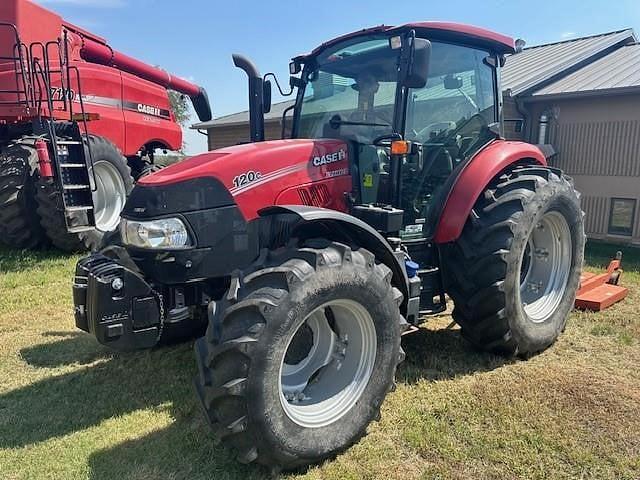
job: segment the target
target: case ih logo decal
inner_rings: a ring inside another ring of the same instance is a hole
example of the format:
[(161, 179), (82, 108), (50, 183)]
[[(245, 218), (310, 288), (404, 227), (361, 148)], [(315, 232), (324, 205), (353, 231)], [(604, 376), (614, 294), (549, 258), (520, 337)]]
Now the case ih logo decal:
[(316, 156), (312, 158), (312, 164), (317, 167), (341, 161), (346, 159), (346, 151), (343, 149), (338, 150), (338, 151), (320, 156)]
[(135, 104), (128, 102), (124, 102), (124, 108), (129, 110), (133, 110), (133, 105), (135, 105), (135, 110), (139, 113), (152, 116), (163, 118), (170, 118), (170, 114), (169, 110), (165, 110), (155, 106), (143, 104), (139, 103)]
[(161, 116), (161, 110), (157, 107), (152, 106), (143, 104), (138, 104), (137, 107), (137, 111), (140, 113), (156, 116)]

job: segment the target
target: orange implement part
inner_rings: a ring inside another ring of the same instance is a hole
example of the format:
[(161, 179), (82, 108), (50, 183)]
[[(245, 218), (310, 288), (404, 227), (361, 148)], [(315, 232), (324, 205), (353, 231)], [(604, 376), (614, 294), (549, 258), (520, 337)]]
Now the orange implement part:
[(575, 304), (576, 308), (584, 310), (597, 311), (603, 310), (626, 297), (628, 293), (628, 289), (624, 287), (607, 284), (605, 283), (590, 290), (581, 295), (577, 296)]
[(596, 274), (586, 272), (582, 274), (580, 284), (575, 303), (575, 307), (582, 310), (601, 311), (620, 301), (626, 297), (628, 293), (628, 289), (617, 285), (622, 270), (620, 269), (621, 263), (618, 258), (610, 263), (606, 273)]

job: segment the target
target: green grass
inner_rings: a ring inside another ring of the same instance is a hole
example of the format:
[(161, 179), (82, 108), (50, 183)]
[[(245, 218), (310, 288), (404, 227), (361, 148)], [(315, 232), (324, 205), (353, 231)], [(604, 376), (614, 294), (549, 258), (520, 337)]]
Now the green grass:
[[(429, 327), (404, 339), (407, 360), (398, 372), (398, 388), (384, 404), (382, 421), (371, 426), (367, 437), (335, 460), (288, 478), (324, 479), (389, 478), (585, 478), (636, 479), (640, 477), (640, 291), (640, 249), (625, 248), (623, 283), (632, 289), (629, 299), (600, 314), (574, 312), (566, 332), (554, 347), (527, 362), (513, 361), (474, 351), (460, 339), (458, 329), (446, 329), (451, 317), (444, 315), (433, 320)], [(241, 479), (266, 478), (266, 471), (237, 464), (225, 449), (214, 445), (194, 400), (190, 382), (195, 370), (190, 344), (129, 354), (115, 354), (74, 328), (70, 289), (76, 256), (47, 253), (18, 253), (0, 249), (0, 479)], [(605, 265), (618, 248), (609, 245), (590, 244), (588, 256), (589, 269)]]

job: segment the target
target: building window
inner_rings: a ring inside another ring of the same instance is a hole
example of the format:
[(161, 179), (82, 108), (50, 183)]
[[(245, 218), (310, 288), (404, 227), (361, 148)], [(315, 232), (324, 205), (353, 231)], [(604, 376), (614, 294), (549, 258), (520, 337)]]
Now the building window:
[(610, 234), (632, 236), (635, 216), (636, 206), (637, 201), (633, 199), (611, 198), (611, 205), (608, 232)]

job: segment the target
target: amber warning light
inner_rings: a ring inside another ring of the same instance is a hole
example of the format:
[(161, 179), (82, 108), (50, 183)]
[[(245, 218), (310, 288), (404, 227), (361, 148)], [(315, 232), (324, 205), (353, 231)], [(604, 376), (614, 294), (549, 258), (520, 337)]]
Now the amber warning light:
[(410, 149), (410, 142), (403, 140), (396, 140), (391, 143), (391, 155), (405, 155), (409, 153)]

